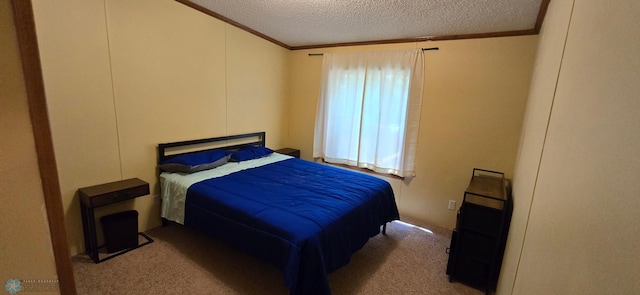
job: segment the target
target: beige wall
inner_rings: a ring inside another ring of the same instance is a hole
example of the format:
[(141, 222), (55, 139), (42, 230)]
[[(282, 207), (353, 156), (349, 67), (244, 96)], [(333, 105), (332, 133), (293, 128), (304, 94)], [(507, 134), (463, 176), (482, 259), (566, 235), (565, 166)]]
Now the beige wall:
[[(260, 130), (268, 131), (268, 145), (277, 148), (287, 145), (301, 149), (303, 158), (310, 158), (322, 58), (307, 56), (309, 52), (376, 50), (440, 46), (440, 51), (425, 52), (425, 92), (421, 123), (417, 176), (410, 183), (391, 179), (402, 214), (452, 228), (456, 213), (445, 209), (449, 199), (460, 201), (472, 166), (504, 171), (514, 179), (515, 210), (498, 294), (630, 294), (638, 290), (638, 255), (634, 255), (640, 236), (633, 226), (640, 204), (638, 179), (640, 175), (638, 73), (640, 43), (635, 21), (640, 4), (631, 0), (616, 5), (592, 1), (552, 1), (542, 31), (522, 134), (520, 130), (537, 40), (535, 36), (321, 49), (290, 52), (172, 1), (133, 1), (33, 0), (50, 115), (72, 255), (83, 250), (76, 188), (131, 177), (140, 177), (155, 186), (155, 144), (161, 142)], [(0, 167), (6, 178), (1, 186), (2, 212), (2, 242), (2, 278), (54, 279), (55, 271), (26, 100), (8, 0), (0, 1), (2, 61), (0, 129), (12, 140), (5, 144), (10, 157), (1, 158)], [(141, 230), (158, 225), (157, 205), (149, 195), (119, 206), (141, 211)]]
[(0, 236), (2, 240), (0, 244), (0, 281), (4, 287), (8, 279), (31, 280), (57, 280), (57, 275), (48, 225), (35, 145), (29, 113), (28, 104), (11, 5), (9, 0), (0, 0), (0, 71), (0, 133), (2, 137), (2, 156), (0, 156), (0, 173), (2, 177), (0, 181)]
[(637, 213), (640, 209), (640, 148), (640, 99), (640, 71), (640, 33), (637, 29), (637, 16), (640, 11), (640, 2), (631, 0), (612, 3), (593, 0), (552, 2), (541, 35), (539, 61), (533, 81), (527, 119), (525, 123), (520, 157), (517, 166), (514, 199), (526, 201), (513, 225), (527, 230), (524, 234), (510, 235), (506, 265), (511, 270), (516, 269), (515, 280), (501, 281), (499, 294), (636, 294), (640, 288), (640, 257), (636, 254), (640, 241), (640, 233), (637, 229)]
[(572, 1), (551, 1), (540, 36), (539, 47), (537, 53), (534, 72), (531, 84), (523, 125), (513, 184), (514, 209), (498, 287), (498, 294), (510, 294), (516, 274), (523, 241), (529, 217), (529, 213), (540, 160), (546, 134), (556, 84), (564, 47), (564, 40), (567, 32), (572, 5)]
[[(310, 159), (322, 57), (308, 57), (309, 52), (376, 50), (440, 46), (440, 51), (425, 52), (425, 91), (421, 123), (417, 177), (408, 182), (391, 179), (402, 214), (452, 228), (456, 213), (445, 209), (449, 199), (460, 201), (472, 166), (504, 171), (514, 179), (515, 209), (498, 294), (630, 294), (638, 290), (638, 255), (634, 255), (640, 236), (633, 227), (640, 204), (639, 167), (638, 72), (640, 41), (634, 22), (640, 4), (631, 0), (616, 5), (594, 1), (551, 1), (540, 39), (537, 59), (521, 136), (520, 131), (537, 38), (533, 36), (321, 49), (290, 52), (172, 1), (59, 1), (33, 0), (71, 251), (78, 254), (83, 248), (76, 188), (131, 177), (140, 177), (155, 186), (155, 144), (162, 142), (261, 130), (268, 131), (268, 144), (275, 148), (287, 145), (301, 149), (303, 158)], [(8, 0), (1, 0), (0, 13), (3, 60), (2, 70), (0, 131), (13, 139), (6, 145), (9, 156), (0, 161), (2, 172), (9, 177), (2, 184), (2, 225), (1, 237), (20, 237), (2, 243), (3, 278), (55, 278), (55, 269), (27, 107)], [(142, 230), (158, 225), (157, 205), (149, 195), (116, 207), (140, 210)]]
[(290, 145), (300, 149), (303, 158), (311, 159), (312, 153), (315, 112), (321, 80), (322, 56), (308, 56), (308, 53), (380, 50), (439, 47), (439, 51), (425, 51), (425, 79), (415, 178), (405, 181), (388, 178), (394, 188), (401, 216), (412, 217), (444, 227), (454, 228), (456, 210), (447, 210), (448, 200), (456, 200), (459, 206), (474, 167), (506, 172), (507, 177), (512, 177), (537, 43), (537, 36), (512, 37), (368, 46), (331, 48), (312, 50), (293, 51), (291, 55), (290, 116)]
[(259, 131), (267, 131), (267, 145), (273, 148), (283, 147), (287, 139), (285, 109), (288, 90), (285, 86), (288, 75), (288, 51), (280, 47), (174, 1), (74, 0), (55, 1), (34, 0), (34, 8), (55, 150), (58, 167), (71, 254), (83, 253), (84, 248), (77, 188), (128, 178), (137, 177), (150, 183), (153, 194), (98, 210), (97, 217), (119, 210), (132, 209), (139, 211), (140, 231), (160, 225), (159, 204), (152, 196), (158, 194), (156, 169), (157, 143)]
[(77, 188), (121, 179), (119, 160), (117, 131), (107, 41), (105, 29), (104, 6), (97, 1), (46, 1), (33, 1), (33, 3), (47, 102), (61, 190), (69, 245), (71, 254), (77, 254), (84, 249), (79, 203), (76, 194)]

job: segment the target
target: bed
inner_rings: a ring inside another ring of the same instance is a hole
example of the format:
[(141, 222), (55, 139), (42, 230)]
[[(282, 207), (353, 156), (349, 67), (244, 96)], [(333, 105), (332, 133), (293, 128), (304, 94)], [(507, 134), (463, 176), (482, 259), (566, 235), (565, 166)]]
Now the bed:
[[(160, 144), (158, 146), (161, 190), (163, 223), (167, 220), (179, 223), (208, 235), (250, 255), (274, 265), (283, 273), (285, 284), (291, 294), (331, 294), (327, 277), (329, 273), (347, 264), (352, 254), (364, 246), (368, 239), (384, 231), (387, 222), (400, 219), (393, 192), (388, 182), (366, 174), (303, 160), (276, 153), (265, 147), (265, 132)], [(224, 151), (229, 154), (227, 160), (217, 160), (215, 167), (193, 171), (165, 172), (167, 164), (180, 157), (190, 157), (204, 152), (208, 153)], [(197, 151), (182, 151), (196, 146)], [(248, 149), (257, 154), (245, 153)]]

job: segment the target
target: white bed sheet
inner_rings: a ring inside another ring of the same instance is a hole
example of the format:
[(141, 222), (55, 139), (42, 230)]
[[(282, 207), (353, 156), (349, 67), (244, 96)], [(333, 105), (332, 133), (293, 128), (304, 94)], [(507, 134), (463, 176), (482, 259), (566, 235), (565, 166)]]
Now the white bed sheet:
[(160, 176), (160, 182), (162, 203), (161, 216), (166, 219), (176, 222), (180, 224), (184, 224), (185, 203), (187, 190), (191, 185), (204, 180), (224, 176), (236, 172), (269, 164), (288, 159), (293, 157), (273, 152), (271, 155), (261, 158), (239, 162), (230, 162), (216, 168), (189, 174), (162, 172)]

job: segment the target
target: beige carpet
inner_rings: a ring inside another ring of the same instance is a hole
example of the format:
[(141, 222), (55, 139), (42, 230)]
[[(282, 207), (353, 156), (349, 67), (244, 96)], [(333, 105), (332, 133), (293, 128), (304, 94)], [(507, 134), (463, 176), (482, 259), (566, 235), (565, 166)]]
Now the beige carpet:
[[(234, 250), (216, 241), (180, 225), (172, 224), (170, 226), (153, 229), (146, 232), (155, 242), (96, 265), (84, 254), (72, 258), (78, 294), (289, 294), (280, 271), (271, 266)], [(445, 250), (449, 243), (451, 232), (445, 229), (421, 224), (422, 228), (394, 221), (387, 226), (387, 234), (374, 236), (361, 250), (354, 254), (350, 263), (329, 275), (330, 286), (333, 294), (484, 294), (459, 283), (449, 283), (445, 273), (447, 257)]]

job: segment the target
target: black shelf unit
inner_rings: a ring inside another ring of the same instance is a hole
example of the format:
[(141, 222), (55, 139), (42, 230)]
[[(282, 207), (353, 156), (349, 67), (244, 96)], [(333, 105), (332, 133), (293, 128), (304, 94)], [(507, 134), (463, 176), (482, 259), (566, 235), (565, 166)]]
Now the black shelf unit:
[(470, 182), (465, 192), (462, 204), (458, 212), (456, 227), (453, 232), (450, 246), (447, 250), (449, 254), (449, 258), (446, 271), (450, 281), (457, 281), (484, 291), (488, 294), (496, 290), (499, 275), (512, 213), (513, 205), (508, 182), (502, 172), (474, 168)]

